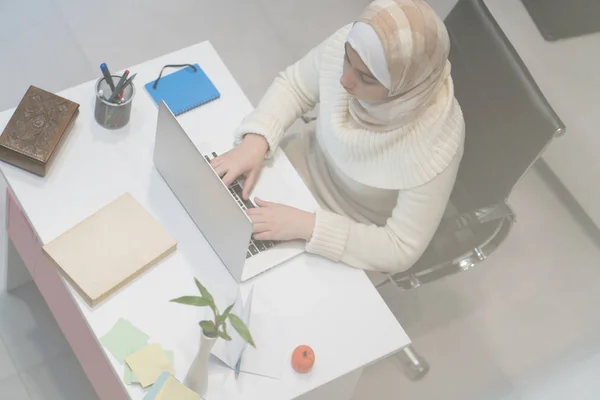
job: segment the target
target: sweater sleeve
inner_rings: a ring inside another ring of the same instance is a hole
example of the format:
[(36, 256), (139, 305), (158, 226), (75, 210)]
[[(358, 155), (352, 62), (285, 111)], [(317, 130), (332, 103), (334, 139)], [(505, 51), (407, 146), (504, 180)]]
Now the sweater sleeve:
[(313, 109), (319, 101), (319, 67), (322, 50), (334, 38), (331, 37), (318, 46), (314, 48), (306, 55), (296, 63), (288, 67), (275, 79), (259, 103), (256, 109), (242, 121), (235, 133), (236, 145), (248, 133), (260, 134), (267, 140), (270, 149), (266, 157), (270, 157), (277, 148), (284, 133), (298, 118)]
[(445, 211), (455, 180), (462, 152), (443, 172), (427, 184), (408, 190), (400, 191), (395, 208), (384, 226), (369, 225), (356, 222), (350, 218), (322, 210), (317, 211), (315, 227), (312, 238), (307, 244), (307, 251), (336, 261), (340, 261), (357, 268), (374, 271), (395, 273), (407, 270), (421, 257), (436, 231)]

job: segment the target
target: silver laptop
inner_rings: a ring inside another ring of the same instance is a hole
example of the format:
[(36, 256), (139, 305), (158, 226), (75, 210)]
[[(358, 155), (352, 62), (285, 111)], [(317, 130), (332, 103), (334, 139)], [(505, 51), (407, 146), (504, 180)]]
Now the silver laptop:
[[(231, 274), (239, 282), (243, 282), (304, 252), (304, 245), (300, 242), (290, 242), (280, 243), (269, 241), (257, 241), (252, 239), (252, 223), (244, 211), (255, 206), (253, 202), (242, 200), (242, 184), (237, 180), (228, 189), (210, 165), (210, 160), (218, 154), (203, 155), (192, 141), (166, 104), (160, 101), (153, 159), (156, 168)], [(267, 182), (266, 187), (281, 188), (278, 182)]]

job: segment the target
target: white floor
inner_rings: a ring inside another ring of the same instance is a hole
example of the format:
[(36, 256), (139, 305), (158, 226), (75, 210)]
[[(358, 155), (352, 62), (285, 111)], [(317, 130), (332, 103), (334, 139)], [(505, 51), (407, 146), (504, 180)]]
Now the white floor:
[[(485, 264), (469, 272), (403, 294), (386, 287), (384, 297), (432, 368), (428, 376), (420, 382), (408, 382), (392, 359), (385, 360), (366, 369), (353, 400), (389, 399), (524, 400), (598, 399), (600, 382), (596, 377), (600, 367), (600, 267), (600, 237), (541, 168), (535, 168), (521, 181), (510, 200), (519, 218), (507, 241)], [(356, 17), (369, 0), (137, 0), (97, 2), (76, 0), (21, 0), (0, 2), (0, 110), (15, 106), (30, 83), (55, 92), (97, 77), (101, 61), (116, 70), (209, 38), (252, 101), (256, 102), (278, 71), (299, 57), (336, 28)], [(95, 395), (35, 287), (30, 283), (12, 292), (0, 294), (0, 400), (94, 400)], [(431, 0), (441, 13), (447, 12), (454, 0)]]

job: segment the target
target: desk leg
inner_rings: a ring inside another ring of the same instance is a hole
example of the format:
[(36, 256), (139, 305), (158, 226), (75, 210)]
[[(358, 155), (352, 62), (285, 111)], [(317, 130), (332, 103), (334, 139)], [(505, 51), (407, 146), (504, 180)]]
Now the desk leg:
[(32, 277), (26, 268), (22, 260), (9, 237), (7, 230), (8, 215), (7, 188), (7, 182), (0, 173), (0, 226), (5, 228), (0, 230), (0, 293), (11, 290), (31, 281)]
[(98, 396), (102, 400), (128, 400), (129, 397), (121, 381), (117, 376), (95, 336), (90, 329), (70, 292), (63, 281), (54, 265), (43, 253), (41, 244), (12, 193), (8, 190), (7, 202), (8, 206), (8, 234), (32, 276), (35, 283), (43, 297)]
[(396, 356), (400, 361), (404, 367), (406, 376), (413, 381), (417, 381), (423, 378), (428, 372), (430, 367), (427, 361), (421, 356), (417, 352), (412, 344), (411, 344), (398, 353)]
[(3, 261), (6, 266), (6, 289), (10, 290), (30, 281), (34, 274), (35, 264), (35, 260), (41, 252), (41, 246), (37, 246), (39, 243), (33, 232), (27, 219), (13, 195), (10, 189), (6, 189), (4, 199), (6, 203), (5, 223), (6, 229), (2, 243), (5, 251)]
[(0, 172), (0, 225), (5, 229), (0, 229), (0, 293), (5, 291), (14, 289), (31, 281), (32, 278), (19, 254), (16, 249), (8, 234), (8, 223), (9, 207), (7, 190), (8, 186), (2, 174)]
[(32, 277), (7, 233), (4, 233), (6, 240), (2, 242), (5, 251), (2, 254), (2, 262), (5, 266), (5, 290), (10, 291), (32, 281)]

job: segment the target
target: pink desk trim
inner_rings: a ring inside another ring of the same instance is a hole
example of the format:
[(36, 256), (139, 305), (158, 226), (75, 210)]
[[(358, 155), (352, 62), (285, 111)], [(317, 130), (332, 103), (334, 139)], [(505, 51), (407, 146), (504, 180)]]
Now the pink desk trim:
[(128, 400), (129, 397), (119, 377), (117, 377), (96, 338), (90, 329), (55, 267), (47, 258), (42, 251), (42, 245), (9, 187), (7, 193), (7, 233), (24, 262), (78, 360), (95, 390), (101, 400)]

